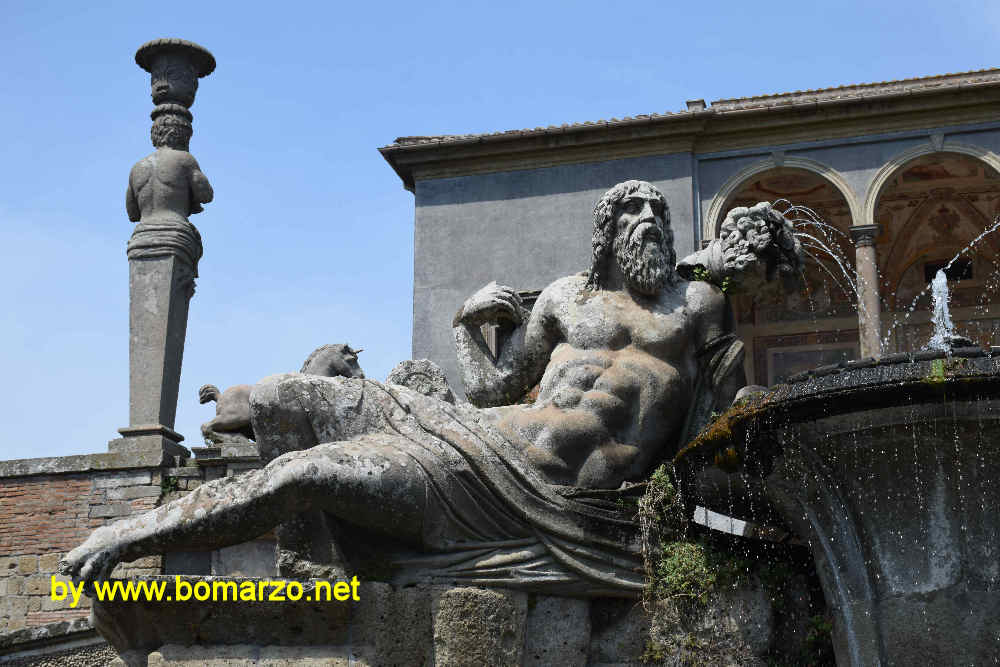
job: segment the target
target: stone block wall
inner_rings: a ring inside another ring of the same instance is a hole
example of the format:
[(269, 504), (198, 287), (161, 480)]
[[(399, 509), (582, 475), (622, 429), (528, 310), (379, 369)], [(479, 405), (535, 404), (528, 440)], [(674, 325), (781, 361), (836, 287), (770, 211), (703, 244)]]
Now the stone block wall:
[[(115, 641), (121, 667), (168, 665), (180, 667), (222, 667), (236, 664), (377, 666), (394, 665), (440, 666), (485, 665), (520, 667), (620, 667), (645, 664), (763, 664), (774, 642), (774, 613), (767, 593), (757, 584), (715, 595), (708, 606), (707, 627), (697, 634), (700, 642), (711, 636), (729, 641), (726, 650), (700, 649), (684, 656), (664, 650), (653, 652), (656, 641), (667, 636), (688, 637), (692, 628), (657, 624), (655, 611), (649, 613), (637, 599), (573, 599), (502, 589), (437, 586), (394, 587), (381, 582), (361, 582), (358, 602), (318, 602), (250, 603), (235, 605), (230, 601), (100, 603), (100, 629)], [(238, 585), (255, 579), (190, 577), (188, 582), (232, 581)], [(172, 578), (158, 577), (167, 587), (167, 596), (174, 590)], [(314, 589), (306, 583), (304, 599)]]
[[(123, 517), (144, 512), (156, 506), (162, 492), (160, 468), (72, 472), (34, 475), (0, 476), (0, 633), (88, 616), (91, 601), (84, 597), (76, 608), (71, 608), (71, 600), (53, 601), (50, 595), (52, 575), (65, 582), (57, 572), (58, 562), (68, 551), (82, 542), (95, 528)], [(160, 557), (139, 560), (117, 569), (116, 576), (160, 574)]]

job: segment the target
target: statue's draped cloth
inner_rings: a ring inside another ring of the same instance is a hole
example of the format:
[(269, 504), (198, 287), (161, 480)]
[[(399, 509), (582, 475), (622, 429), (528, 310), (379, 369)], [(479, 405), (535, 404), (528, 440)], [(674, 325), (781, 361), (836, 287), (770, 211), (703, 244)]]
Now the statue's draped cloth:
[(152, 258), (174, 255), (180, 258), (191, 267), (194, 277), (197, 278), (198, 263), (203, 253), (203, 248), (200, 234), (194, 225), (179, 216), (159, 215), (138, 223), (127, 245), (127, 255), (130, 260)]
[[(286, 373), (263, 380), (251, 394), (253, 425), (264, 458), (321, 444), (355, 439), (373, 453), (391, 451), (392, 460), (412, 462), (412, 474), (422, 475), (427, 491), (427, 509), (423, 533), (423, 553), (399, 553), (393, 561), (400, 573), (396, 583), (418, 582), (515, 588), (560, 595), (639, 597), (645, 584), (635, 498), (642, 485), (616, 490), (589, 490), (555, 486), (544, 479), (520, 450), (527, 444), (514, 442), (491, 423), (490, 413), (465, 404), (452, 405), (400, 386), (350, 378), (330, 378)], [(732, 356), (733, 347), (742, 345), (728, 337), (710, 350), (705, 362), (740, 362), (742, 355)], [(697, 394), (709, 396), (711, 383), (699, 381)], [(702, 401), (702, 411), (713, 408)], [(692, 408), (700, 402), (695, 395)]]

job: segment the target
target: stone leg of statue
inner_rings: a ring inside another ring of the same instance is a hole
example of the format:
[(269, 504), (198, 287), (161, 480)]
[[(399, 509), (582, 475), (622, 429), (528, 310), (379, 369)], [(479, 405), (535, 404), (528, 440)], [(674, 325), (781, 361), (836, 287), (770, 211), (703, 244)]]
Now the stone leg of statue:
[(400, 452), (385, 443), (384, 436), (374, 443), (366, 443), (364, 439), (320, 445), (309, 450), (282, 455), (260, 470), (207, 483), (181, 499), (137, 517), (125, 519), (98, 529), (80, 546), (71, 551), (60, 565), (61, 572), (78, 580), (106, 579), (117, 563), (166, 552), (192, 550), (210, 550), (251, 540), (292, 517), (313, 510), (324, 510), (342, 519), (414, 544), (421, 542), (426, 501), (425, 481)]

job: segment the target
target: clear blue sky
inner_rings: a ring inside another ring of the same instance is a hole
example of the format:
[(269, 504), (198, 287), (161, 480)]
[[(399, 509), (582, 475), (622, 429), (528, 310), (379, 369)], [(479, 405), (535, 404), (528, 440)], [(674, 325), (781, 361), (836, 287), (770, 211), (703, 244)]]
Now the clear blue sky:
[(375, 149), (401, 135), (483, 132), (678, 110), (691, 98), (714, 99), (985, 68), (997, 65), (1000, 7), (996, 2), (701, 2), (358, 2), (285, 3), (159, 2), (88, 3), (6, 0), (0, 5), (3, 153), (0, 171), (0, 280), (5, 289), (0, 345), (5, 380), (0, 387), (0, 459), (101, 452), (128, 418), (128, 292), (125, 244), (131, 232), (123, 202), (129, 167), (149, 152), (149, 78), (132, 61), (137, 46), (153, 37), (176, 36), (200, 43), (216, 54), (218, 70), (200, 83), (191, 148), (215, 188), (216, 200), (192, 220), (203, 235), (205, 253), (190, 313), (177, 423), (188, 444), (200, 444), (199, 424), (214, 415), (214, 405), (198, 405), (198, 386), (249, 383), (272, 373), (298, 369), (306, 355), (319, 344), (343, 341), (365, 349), (360, 362), (370, 377), (381, 379), (411, 351), (413, 199)]

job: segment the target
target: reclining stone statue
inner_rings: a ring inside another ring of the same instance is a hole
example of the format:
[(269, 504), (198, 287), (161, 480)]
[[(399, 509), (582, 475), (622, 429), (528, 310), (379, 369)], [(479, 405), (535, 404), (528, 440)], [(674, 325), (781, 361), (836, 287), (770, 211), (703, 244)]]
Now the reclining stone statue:
[[(218, 444), (235, 440), (255, 440), (250, 415), (250, 396), (252, 385), (243, 384), (232, 386), (221, 392), (215, 385), (205, 384), (199, 390), (199, 402), (203, 404), (213, 401), (217, 402), (216, 417), (202, 424), (201, 429), (206, 444)], [(357, 362), (357, 356), (362, 350), (353, 350), (348, 344), (333, 344), (319, 347), (311, 353), (302, 366), (300, 373), (324, 376), (365, 377)]]
[[(143, 515), (100, 528), (65, 558), (61, 570), (77, 579), (106, 578), (116, 563), (169, 551), (212, 549), (249, 540), (294, 517), (319, 512), (329, 523), (332, 542), (324, 552), (347, 569), (359, 563), (360, 545), (377, 544), (373, 552), (394, 568), (393, 581), (496, 586), (575, 596), (639, 596), (644, 584), (636, 518), (616, 500), (633, 492), (656, 465), (670, 457), (745, 385), (742, 344), (736, 339), (725, 294), (709, 281), (685, 279), (696, 276), (736, 287), (744, 276), (792, 276), (800, 270), (800, 251), (789, 222), (767, 205), (741, 210), (730, 234), (683, 262), (677, 271), (667, 203), (649, 182), (628, 181), (612, 187), (595, 206), (591, 270), (555, 281), (542, 292), (529, 315), (514, 290), (491, 283), (471, 296), (456, 315), (453, 328), (469, 404), (452, 404), (401, 386), (364, 379), (288, 373), (263, 379), (250, 392), (251, 421), (261, 449), (276, 457), (263, 469), (206, 483), (185, 497)], [(497, 354), (490, 353), (480, 331), (484, 323), (500, 324)], [(534, 404), (512, 404), (537, 383), (540, 387)]]

